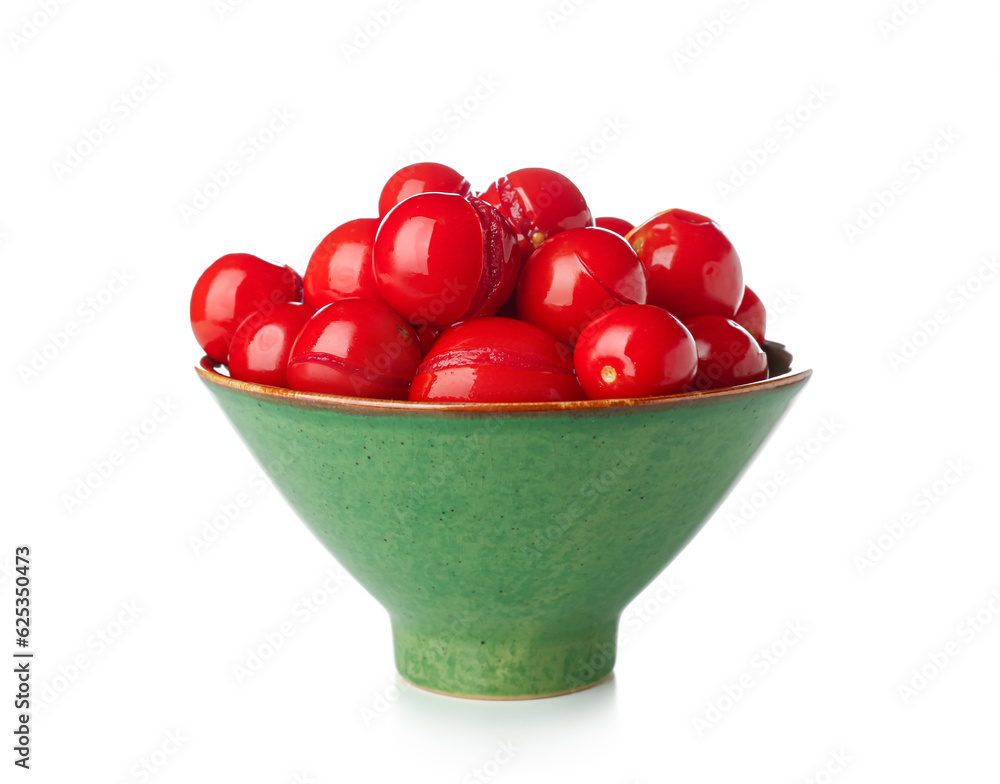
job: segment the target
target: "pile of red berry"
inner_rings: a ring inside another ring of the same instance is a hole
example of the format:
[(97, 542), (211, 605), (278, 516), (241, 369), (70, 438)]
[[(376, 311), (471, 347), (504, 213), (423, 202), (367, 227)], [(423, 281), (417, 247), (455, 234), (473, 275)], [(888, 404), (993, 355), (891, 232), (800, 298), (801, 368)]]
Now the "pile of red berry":
[(766, 315), (760, 299), (744, 285), (740, 259), (728, 239), (710, 218), (676, 208), (661, 212), (636, 227), (617, 218), (594, 218), (580, 190), (566, 177), (545, 168), (520, 169), (500, 178), (481, 194), (472, 195), (469, 182), (455, 170), (437, 163), (417, 163), (399, 171), (383, 186), (378, 217), (349, 221), (330, 232), (313, 252), (304, 276), (246, 253), (218, 258), (198, 279), (191, 298), (191, 326), (204, 351), (236, 379), (298, 390), (362, 397), (422, 401), (516, 402), (643, 397), (728, 387), (766, 379), (768, 365), (762, 348)]

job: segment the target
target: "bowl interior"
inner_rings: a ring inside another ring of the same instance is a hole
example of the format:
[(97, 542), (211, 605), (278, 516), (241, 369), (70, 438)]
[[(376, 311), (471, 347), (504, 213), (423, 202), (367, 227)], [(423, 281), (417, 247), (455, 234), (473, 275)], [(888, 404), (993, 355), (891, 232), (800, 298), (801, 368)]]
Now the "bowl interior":
[(783, 344), (766, 340), (763, 347), (768, 359), (768, 379), (737, 387), (653, 397), (530, 403), (452, 403), (416, 402), (352, 397), (322, 393), (297, 391), (237, 380), (229, 376), (224, 366), (207, 356), (203, 356), (196, 370), (204, 381), (224, 385), (248, 394), (270, 398), (274, 402), (282, 401), (294, 405), (346, 408), (352, 407), (366, 410), (389, 409), (416, 414), (421, 411), (494, 413), (499, 414), (521, 412), (567, 411), (603, 408), (619, 408), (639, 406), (656, 406), (665, 402), (681, 403), (685, 401), (706, 397), (714, 398), (743, 393), (749, 389), (764, 389), (803, 382), (811, 376), (812, 370), (792, 371), (792, 357)]

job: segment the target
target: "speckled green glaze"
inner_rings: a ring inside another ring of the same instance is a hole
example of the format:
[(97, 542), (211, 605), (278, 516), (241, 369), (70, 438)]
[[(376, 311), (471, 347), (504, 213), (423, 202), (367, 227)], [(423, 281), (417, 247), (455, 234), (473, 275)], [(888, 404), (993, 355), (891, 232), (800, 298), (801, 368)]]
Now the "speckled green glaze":
[(295, 393), (236, 382), (203, 368), (201, 374), (239, 434), (299, 516), (337, 559), (390, 613), (397, 666), (403, 677), (421, 687), (459, 696), (508, 699), (554, 695), (589, 687), (609, 674), (614, 666), (618, 619), (625, 606), (675, 557), (719, 505), (810, 375), (807, 370), (730, 391), (644, 401), (642, 405), (484, 406), (368, 404), (330, 396)]

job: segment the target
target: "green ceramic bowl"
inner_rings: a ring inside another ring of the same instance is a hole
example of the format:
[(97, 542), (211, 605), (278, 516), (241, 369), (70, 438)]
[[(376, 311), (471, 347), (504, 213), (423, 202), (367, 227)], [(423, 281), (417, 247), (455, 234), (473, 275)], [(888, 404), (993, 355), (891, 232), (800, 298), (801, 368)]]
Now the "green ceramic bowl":
[(197, 370), (252, 453), (304, 522), (353, 577), (387, 609), (391, 619), (397, 669), (416, 686), (452, 695), (496, 699), (553, 696), (592, 686), (610, 674), (614, 665), (618, 622), (623, 609), (680, 552), (720, 504), (812, 373), (791, 371), (791, 357), (779, 344), (767, 343), (770, 379), (726, 390), (645, 399), (516, 404), (407, 403), (304, 393), (237, 381), (220, 374), (206, 357)]

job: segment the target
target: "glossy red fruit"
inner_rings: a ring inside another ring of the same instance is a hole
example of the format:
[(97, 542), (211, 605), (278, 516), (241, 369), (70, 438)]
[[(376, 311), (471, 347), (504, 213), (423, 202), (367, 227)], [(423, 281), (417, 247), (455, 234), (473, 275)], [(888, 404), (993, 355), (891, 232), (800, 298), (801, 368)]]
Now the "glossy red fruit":
[(411, 323), (422, 323), (439, 328), (473, 317), (493, 314), (513, 293), (520, 265), (520, 257), (513, 231), (502, 215), (485, 202), (474, 197), (464, 198), (456, 194), (424, 193), (412, 197), (393, 208), (380, 225), (374, 246), (373, 265), (378, 287), (383, 299)]
[(543, 330), (521, 321), (489, 316), (464, 322), (444, 331), (420, 366), (410, 389), (410, 400), (446, 402), (519, 402), (583, 400), (583, 392), (573, 372), (571, 353)]
[(286, 370), (293, 343), (306, 322), (316, 313), (316, 308), (306, 303), (283, 303), (278, 305), (267, 315), (257, 312), (251, 313), (236, 330), (229, 350), (229, 366), (230, 376), (239, 380), (279, 387), (287, 387)]
[(250, 254), (238, 253), (223, 256), (211, 264), (200, 276), (194, 287), (190, 303), (190, 319), (195, 337), (207, 355), (220, 363), (227, 363), (230, 344), (235, 330), (250, 313), (257, 311), (268, 315), (277, 304), (302, 300), (303, 284), (301, 276), (292, 268), (271, 263)]
[(421, 359), (420, 344), (412, 326), (383, 302), (376, 300), (346, 299), (322, 308), (305, 325), (294, 342), (287, 370), (287, 382), (290, 389), (378, 399), (406, 399), (410, 382)]
[(376, 219), (357, 219), (345, 223), (331, 231), (319, 244), (311, 256), (303, 281), (305, 302), (319, 308), (341, 299), (357, 297), (364, 298), (380, 298), (372, 266), (372, 250), (380, 221)]
[(666, 310), (652, 305), (632, 305), (614, 309), (598, 317), (585, 328), (576, 346), (573, 359), (577, 375), (588, 397), (594, 399), (628, 398), (667, 395), (683, 391), (693, 380), (697, 371), (698, 357), (694, 339), (682, 323)]
[(525, 255), (541, 245), (545, 240), (561, 231), (594, 225), (593, 216), (582, 194), (575, 184), (562, 174), (545, 168), (527, 168), (514, 171), (493, 183), (481, 196), (507, 218), (518, 234), (518, 241)]
[(633, 224), (623, 219), (612, 217), (599, 217), (595, 219), (595, 226), (607, 229), (616, 233), (624, 237), (634, 228)]
[(698, 357), (698, 371), (691, 385), (694, 390), (720, 389), (767, 379), (767, 357), (750, 333), (734, 321), (716, 316), (698, 316), (684, 322), (696, 342)]
[(453, 169), (443, 164), (431, 162), (421, 162), (404, 167), (391, 176), (384, 186), (379, 199), (379, 217), (383, 217), (398, 203), (416, 194), (429, 192), (454, 193), (464, 197), (470, 193), (471, 187), (466, 178)]
[(544, 329), (559, 341), (572, 347), (585, 326), (597, 316), (613, 308), (646, 302), (646, 284), (644, 271), (635, 252), (621, 236), (603, 228), (587, 227), (567, 230), (551, 237), (537, 249), (523, 266), (516, 291), (517, 311), (519, 318)]
[(733, 319), (751, 334), (760, 346), (764, 345), (766, 322), (766, 311), (761, 299), (746, 285), (742, 301)]
[(679, 209), (671, 209), (658, 214), (636, 227), (627, 238), (639, 257), (647, 273), (648, 303), (665, 308), (683, 320), (698, 315), (717, 315), (729, 318), (734, 316), (742, 298), (744, 285), (740, 260), (732, 245), (716, 224), (705, 216)]

